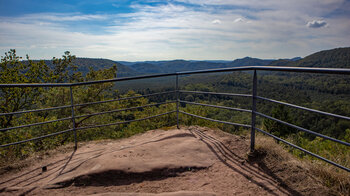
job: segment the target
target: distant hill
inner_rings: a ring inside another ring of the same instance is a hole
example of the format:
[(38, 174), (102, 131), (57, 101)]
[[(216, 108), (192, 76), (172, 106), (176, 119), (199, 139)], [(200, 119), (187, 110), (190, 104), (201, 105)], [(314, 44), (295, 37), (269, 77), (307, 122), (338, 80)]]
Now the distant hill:
[(245, 58), (239, 59), (237, 59), (231, 62), (226, 65), (227, 67), (231, 67), (246, 66), (264, 66), (268, 65), (275, 60), (264, 60), (256, 58), (246, 57)]
[(195, 70), (210, 69), (226, 67), (225, 64), (221, 63), (208, 62), (204, 61), (190, 61), (180, 60), (176, 60), (174, 61), (169, 61), (160, 65), (166, 72), (173, 72), (186, 71)]
[(94, 70), (103, 69), (109, 68), (116, 64), (117, 68), (117, 76), (119, 77), (132, 76), (141, 74), (137, 71), (127, 66), (112, 60), (106, 59), (83, 58), (82, 58), (77, 58), (76, 60), (75, 58), (74, 64), (78, 66), (78, 71), (80, 71), (84, 73), (86, 73), (89, 71), (89, 67), (92, 67)]
[(297, 61), (303, 58), (299, 57), (295, 57), (289, 60), (293, 61)]
[[(88, 73), (91, 66), (93, 70), (96, 70), (109, 68), (116, 64), (117, 68), (117, 77), (122, 77), (139, 75), (140, 73), (120, 63), (107, 59), (84, 58), (76, 58), (73, 63), (73, 64), (77, 66), (77, 71), (81, 72), (84, 74)], [(45, 62), (49, 67), (53, 67), (53, 65), (52, 60), (45, 60)]]
[(328, 50), (321, 51), (310, 55), (305, 57), (298, 60), (286, 60), (282, 59), (271, 62), (269, 65), (274, 66), (286, 66), (307, 67), (319, 67), (340, 68), (350, 68), (350, 47), (346, 47), (348, 48), (339, 48)]
[[(77, 71), (81, 71), (84, 74), (88, 72), (90, 66), (95, 70), (109, 68), (117, 64), (117, 76), (120, 77), (132, 76), (148, 74), (171, 73), (175, 72), (197, 70), (221, 68), (245, 66), (284, 66), (307, 67), (320, 67), (343, 68), (350, 68), (350, 47), (347, 48), (339, 48), (321, 51), (310, 55), (303, 58), (297, 57), (290, 59), (280, 59), (276, 60), (268, 59), (262, 59), (246, 57), (232, 61), (224, 61), (214, 60), (204, 61), (182, 60), (158, 61), (129, 62), (123, 61), (115, 61), (107, 59), (85, 58), (77, 58), (73, 63), (79, 67)], [(53, 66), (51, 60), (44, 60), (48, 66)]]
[(138, 62), (133, 64), (127, 63), (128, 67), (138, 71), (139, 72), (146, 74), (167, 73), (177, 72), (181, 71), (185, 71), (196, 70), (205, 69), (222, 68), (227, 67), (225, 63), (221, 63), (202, 61), (195, 61), (177, 60), (174, 60), (170, 61), (152, 61)]
[(233, 61), (191, 61), (183, 60), (161, 61), (153, 61), (137, 62), (133, 64), (130, 62), (124, 62), (128, 67), (138, 71), (139, 72), (147, 74), (164, 73), (168, 73), (184, 71), (199, 70), (206, 69), (225, 68), (229, 67), (248, 66), (262, 66), (267, 65), (274, 60), (265, 60), (254, 58), (246, 57), (241, 59), (237, 59)]
[(139, 72), (146, 73), (164, 73), (163, 69), (158, 65), (153, 64), (149, 63), (137, 63), (135, 64), (129, 65), (131, 69), (138, 70)]
[(330, 50), (326, 50), (315, 53), (297, 61), (296, 60), (297, 66), (306, 67), (322, 67), (343, 68), (350, 68), (350, 47), (346, 48), (338, 48)]

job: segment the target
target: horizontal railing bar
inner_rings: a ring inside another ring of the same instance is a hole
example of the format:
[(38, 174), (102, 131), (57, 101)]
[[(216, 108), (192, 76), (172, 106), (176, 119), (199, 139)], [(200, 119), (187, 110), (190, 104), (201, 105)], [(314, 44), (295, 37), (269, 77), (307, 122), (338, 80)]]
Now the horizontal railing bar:
[(133, 107), (120, 109), (113, 110), (102, 112), (90, 114), (81, 115), (79, 116), (75, 116), (75, 118), (87, 117), (92, 116), (101, 115), (111, 113), (125, 111), (129, 110), (140, 109), (142, 108), (156, 106), (166, 104), (174, 103), (177, 101), (170, 101), (166, 102), (163, 102), (151, 104), (146, 105), (142, 106)]
[(64, 105), (66, 106), (62, 106), (47, 108), (40, 109), (28, 110), (20, 111), (16, 112), (4, 113), (0, 113), (0, 116), (7, 115), (13, 115), (26, 113), (35, 112), (49, 111), (50, 110), (62, 109), (72, 107), (69, 105)]
[(206, 106), (216, 108), (225, 109), (238, 111), (243, 112), (247, 112), (251, 113), (253, 111), (251, 110), (243, 109), (239, 108), (235, 108), (223, 106), (214, 105), (206, 104), (201, 103), (191, 102), (180, 100), (178, 101), (181, 103), (183, 103), (195, 105)]
[(91, 102), (79, 104), (75, 104), (74, 107), (89, 105), (96, 104), (111, 102), (125, 100), (140, 98), (145, 97), (153, 96), (157, 95), (166, 94), (175, 93), (175, 91), (167, 91), (165, 92), (155, 93), (144, 95), (129, 97), (120, 98), (116, 99), (103, 101)]
[(29, 140), (24, 140), (17, 142), (7, 144), (1, 145), (0, 144), (0, 148), (3, 147), (12, 146), (10, 145), (15, 145), (23, 143), (32, 141), (42, 139), (48, 137), (54, 136), (68, 132), (73, 131), (73, 129), (67, 129), (69, 130), (65, 130), (63, 131), (57, 132), (50, 134), (34, 138), (28, 139)]
[(69, 120), (73, 117), (66, 117), (68, 118), (64, 118), (48, 121), (42, 122), (30, 124), (13, 127), (5, 128), (0, 129), (1, 133), (2, 132), (14, 129), (23, 128), (34, 126), (46, 124), (60, 121)]
[(275, 139), (280, 141), (286, 143), (286, 144), (298, 149), (317, 158), (322, 160), (335, 166), (346, 171), (350, 172), (350, 169), (341, 165), (338, 164), (323, 157), (313, 153), (307, 150), (289, 142), (278, 137), (265, 131), (258, 128), (254, 128), (260, 132), (265, 134), (269, 136), (274, 138)]
[[(102, 101), (95, 102), (91, 102), (80, 104), (75, 104), (74, 107), (89, 105), (96, 104), (111, 102), (116, 101), (132, 99), (146, 97), (153, 96), (157, 95), (174, 93), (176, 91), (165, 91), (167, 92), (153, 93), (151, 94), (138, 96), (121, 98), (117, 99)], [(70, 105), (66, 105), (64, 106), (60, 106), (56, 107), (39, 109), (31, 110), (20, 111), (16, 112), (4, 113), (0, 113), (0, 116), (9, 115), (23, 114), (24, 113), (39, 112), (46, 111), (60, 109), (69, 108), (72, 106)]]
[(220, 95), (229, 96), (237, 96), (246, 97), (250, 97), (253, 95), (247, 94), (242, 94), (226, 93), (221, 93), (213, 92), (197, 91), (191, 91), (181, 90), (178, 92), (183, 93), (187, 93), (202, 94)]
[(305, 107), (292, 104), (284, 102), (279, 101), (272, 99), (259, 96), (256, 97), (259, 99), (269, 101), (271, 102), (280, 104), (296, 108), (300, 109), (317, 113), (325, 115), (330, 116), (347, 120), (350, 120), (350, 117), (340, 115), (326, 112), (314, 109), (312, 109)]
[(72, 85), (72, 83), (19, 83), (15, 84), (0, 84), (0, 88), (12, 88), (17, 87), (21, 88), (32, 87), (68, 87)]
[(133, 80), (146, 79), (151, 78), (155, 78), (171, 76), (178, 75), (175, 73), (166, 73), (164, 74), (159, 74), (145, 75), (129, 77), (115, 78), (114, 79), (102, 80), (97, 81), (83, 82), (76, 83), (70, 84), (73, 86), (87, 85), (103, 83), (110, 82), (124, 81)]
[(145, 120), (161, 116), (169, 114), (176, 112), (175, 110), (173, 111), (167, 112), (152, 116), (139, 119), (137, 119), (126, 121), (113, 123), (100, 125), (89, 126), (85, 127), (80, 127), (76, 128), (76, 130), (80, 130), (92, 128), (97, 128), (101, 127), (110, 126), (116, 125), (129, 123), (134, 122)]
[(271, 71), (295, 72), (315, 73), (338, 74), (350, 75), (350, 69), (332, 68), (321, 68), (299, 67), (294, 67), (272, 66), (244, 66), (240, 67), (233, 67), (227, 68), (211, 69), (192, 71), (188, 71), (172, 73), (158, 74), (147, 75), (130, 77), (114, 78), (115, 79), (101, 80), (84, 82), (72, 83), (34, 83), (28, 84), (30, 83), (14, 84), (0, 84), (0, 88), (3, 87), (65, 87), (74, 86), (87, 85), (103, 83), (111, 82), (124, 81), (133, 80), (162, 77), (180, 75), (196, 74), (211, 73), (221, 72), (240, 71), (250, 71), (254, 70)]
[(350, 143), (345, 142), (328, 136), (312, 131), (298, 126), (281, 120), (275, 118), (258, 112), (254, 112), (258, 115), (275, 121), (286, 125), (297, 129), (302, 131), (305, 132), (318, 136), (323, 138), (326, 139), (342, 144), (348, 146), (350, 146)]
[(240, 67), (231, 67), (227, 68), (211, 69), (192, 71), (187, 71), (179, 72), (175, 73), (179, 75), (196, 74), (211, 73), (220, 72), (241, 71), (261, 70), (264, 71), (276, 71), (291, 72), (295, 72), (316, 73), (338, 74), (350, 75), (350, 69), (338, 68), (323, 68), (313, 67), (315, 68), (307, 67), (294, 67), (274, 66), (242, 66)]
[(251, 126), (249, 125), (242, 124), (229, 122), (225, 121), (218, 120), (204, 117), (189, 113), (182, 111), (178, 111), (181, 113), (191, 116), (198, 118), (215, 122), (226, 124), (237, 126), (243, 126), (241, 127), (251, 128)]

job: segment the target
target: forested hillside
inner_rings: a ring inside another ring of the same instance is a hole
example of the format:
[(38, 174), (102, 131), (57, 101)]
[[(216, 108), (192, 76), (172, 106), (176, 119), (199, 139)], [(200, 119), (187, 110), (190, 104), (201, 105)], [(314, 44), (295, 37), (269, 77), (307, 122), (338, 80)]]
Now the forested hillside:
[[(141, 73), (118, 62), (107, 59), (84, 58), (75, 58), (72, 63), (76, 66), (76, 70), (71, 69), (73, 68), (69, 68), (67, 69), (71, 72), (81, 72), (84, 74), (88, 73), (91, 69), (96, 71), (99, 70), (104, 69), (108, 69), (114, 66), (114, 65), (117, 66), (118, 72), (117, 70), (117, 75), (118, 77), (122, 77), (139, 75), (144, 72), (141, 72)], [(54, 68), (55, 66), (51, 60), (44, 60), (45, 64), (49, 66), (47, 67)]]
[(281, 60), (273, 61), (270, 65), (290, 66), (305, 67), (318, 67), (339, 68), (350, 68), (350, 48), (335, 48), (337, 49), (326, 50), (315, 53), (305, 57), (296, 61), (286, 60)]
[[(84, 74), (88, 73), (90, 67), (94, 70), (105, 69), (116, 65), (118, 70), (118, 77), (132, 76), (148, 74), (171, 73), (175, 72), (196, 70), (209, 69), (244, 66), (281, 66), (322, 67), (345, 68), (350, 68), (350, 48), (338, 48), (336, 49), (321, 51), (302, 58), (298, 57), (290, 59), (269, 60), (247, 57), (230, 61), (191, 61), (183, 60), (161, 61), (128, 62), (124, 61), (114, 61), (107, 59), (79, 58), (74, 59), (74, 63), (77, 67), (77, 71), (81, 72)], [(45, 62), (49, 67), (53, 67), (52, 61), (46, 60)]]
[(264, 66), (268, 65), (275, 60), (264, 60), (256, 58), (246, 57), (245, 58), (239, 59), (237, 59), (227, 64), (226, 67), (231, 67), (248, 66)]
[(264, 60), (255, 58), (247, 57), (244, 58), (235, 60), (230, 62), (224, 61), (188, 61), (184, 60), (162, 61), (139, 62), (132, 64), (134, 63), (127, 63), (129, 67), (145, 74), (162, 73), (171, 73), (176, 72), (196, 70), (211, 69), (231, 67), (246, 66), (262, 66), (267, 65), (274, 60)]
[[(221, 66), (258, 65), (303, 66), (326, 67), (348, 67), (350, 52), (349, 48), (342, 48), (316, 53), (301, 59), (272, 61), (249, 58), (240, 59), (229, 63), (215, 62), (186, 61), (180, 60), (138, 63), (125, 65), (104, 59), (90, 59), (76, 58), (68, 52), (64, 54), (62, 58), (50, 61), (21, 61), (13, 49), (1, 59), (0, 83), (15, 83), (76, 82), (97, 80), (148, 73), (159, 73), (198, 69), (217, 68)], [(271, 72), (264, 72), (258, 71), (258, 95), (311, 108), (346, 116), (350, 116), (350, 77), (345, 75), (312, 74)], [(91, 115), (95, 113), (168, 101), (176, 99), (174, 94), (165, 95), (86, 106), (75, 107), (76, 115), (83, 115), (76, 120), (77, 127), (97, 125), (133, 120), (174, 110), (175, 104), (159, 105), (153, 105), (145, 108), (119, 112), (112, 112), (107, 115)], [(259, 101), (257, 105), (258, 111), (287, 122), (345, 141), (350, 142), (350, 122), (345, 120), (325, 116), (263, 101)], [(82, 103), (129, 97), (163, 91), (174, 90), (175, 84), (174, 76), (141, 81), (110, 83), (73, 88), (75, 103)], [(65, 88), (1, 88), (1, 113), (60, 106), (70, 104), (69, 89)], [(350, 155), (348, 147), (335, 144), (329, 141), (296, 130), (272, 121), (261, 118), (257, 118), (258, 126), (274, 134), (346, 166), (350, 167)], [(180, 77), (180, 89), (189, 90), (251, 94), (252, 84), (252, 72), (236, 72), (221, 74), (205, 74)], [(126, 124), (78, 131), (78, 139), (85, 140), (126, 137), (146, 130), (175, 124), (175, 115), (169, 115), (158, 118)], [(0, 132), (0, 143), (5, 144), (73, 128), (70, 119), (53, 123)], [(1, 149), (1, 160), (7, 160), (12, 157), (25, 157), (35, 151), (52, 148), (73, 141), (72, 134), (67, 133), (59, 136), (6, 148)], [(62, 110), (31, 113), (20, 115), (0, 115), (0, 123), (1, 129), (33, 123), (49, 121), (65, 118), (71, 115), (70, 107)], [(205, 117), (239, 123), (250, 124), (250, 113), (245, 113), (186, 104), (181, 104), (181, 110)], [(251, 109), (251, 98), (235, 98), (226, 96), (206, 95), (196, 95), (187, 93), (180, 96), (181, 100), (240, 108)], [(204, 120), (195, 119), (181, 114), (181, 123), (189, 125), (196, 124), (206, 126), (219, 127), (229, 132), (242, 132), (242, 128), (214, 123)], [(306, 156), (295, 149), (291, 151), (301, 157)], [(92, 64), (92, 68), (87, 68)]]

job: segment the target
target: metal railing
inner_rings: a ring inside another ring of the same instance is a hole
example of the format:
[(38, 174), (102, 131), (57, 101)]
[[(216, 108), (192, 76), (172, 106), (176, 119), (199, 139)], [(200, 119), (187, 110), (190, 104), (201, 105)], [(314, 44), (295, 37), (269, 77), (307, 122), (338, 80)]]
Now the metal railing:
[[(179, 114), (182, 114), (219, 123), (242, 127), (251, 129), (251, 138), (250, 149), (252, 153), (255, 149), (255, 131), (258, 131), (286, 144), (333, 165), (346, 171), (350, 172), (350, 169), (293, 144), (274, 135), (266, 131), (256, 127), (256, 115), (278, 122), (296, 129), (349, 147), (350, 143), (327, 136), (298, 126), (256, 111), (257, 100), (262, 100), (284, 105), (295, 108), (324, 115), (338, 118), (350, 121), (350, 117), (330, 113), (279, 101), (263, 97), (257, 95), (257, 71), (269, 71), (292, 72), (330, 74), (337, 74), (350, 75), (350, 69), (317, 68), (297, 67), (260, 66), (247, 66), (245, 67), (240, 67), (202, 70), (150, 75), (131, 77), (118, 78), (105, 80), (74, 83), (55, 83), (33, 84), (0, 84), (0, 88), (8, 88), (17, 87), (21, 88), (30, 87), (66, 87), (70, 88), (70, 98), (71, 104), (63, 106), (40, 109), (13, 112), (9, 113), (0, 113), (0, 116), (9, 115), (14, 115), (26, 113), (47, 111), (67, 108), (71, 108), (71, 117), (68, 117), (55, 120), (5, 128), (0, 129), (2, 132), (11, 130), (40, 125), (61, 121), (72, 120), (72, 128), (42, 136), (12, 143), (6, 144), (1, 144), (0, 147), (5, 147), (31, 141), (37, 140), (73, 131), (74, 134), (75, 148), (77, 148), (77, 130), (103, 127), (128, 123), (154, 118), (176, 112), (177, 129), (180, 124)], [(175, 76), (175, 91), (169, 91), (144, 95), (92, 102), (78, 104), (74, 104), (74, 97), (72, 87), (95, 84), (153, 78), (166, 77), (169, 76)], [(253, 71), (253, 86), (251, 94), (220, 93), (214, 92), (192, 91), (179, 90), (179, 76), (197, 74), (223, 72), (232, 72), (234, 71)], [(143, 118), (120, 122), (82, 127), (76, 127), (75, 120), (77, 118), (93, 116), (130, 110), (134, 110), (168, 103), (176, 103), (176, 110), (163, 113)], [(177, 100), (134, 107), (119, 109), (84, 115), (75, 116), (75, 108), (81, 106), (106, 103), (110, 102), (155, 96), (166, 94), (174, 94)], [(179, 103), (211, 107), (251, 113), (251, 125), (224, 121), (200, 116), (179, 110)], [(245, 109), (191, 102), (180, 100), (180, 93), (185, 93), (202, 94), (252, 98), (251, 110)]]

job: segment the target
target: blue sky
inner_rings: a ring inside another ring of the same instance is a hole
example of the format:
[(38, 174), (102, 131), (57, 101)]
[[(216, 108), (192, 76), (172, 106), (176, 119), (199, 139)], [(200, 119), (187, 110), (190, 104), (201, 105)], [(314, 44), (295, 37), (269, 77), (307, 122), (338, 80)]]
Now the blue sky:
[(150, 0), (142, 1), (120, 0), (86, 0), (82, 1), (66, 0), (43, 1), (35, 0), (0, 0), (0, 56), (13, 47), (21, 57), (27, 54), (33, 59), (49, 59), (60, 56), (67, 50), (79, 57), (92, 57), (131, 61), (184, 59), (201, 60), (231, 60), (248, 56), (260, 58), (288, 58), (307, 55), (322, 50), (350, 46), (350, 1), (340, 0), (249, 0), (170, 0), (166, 1)]

